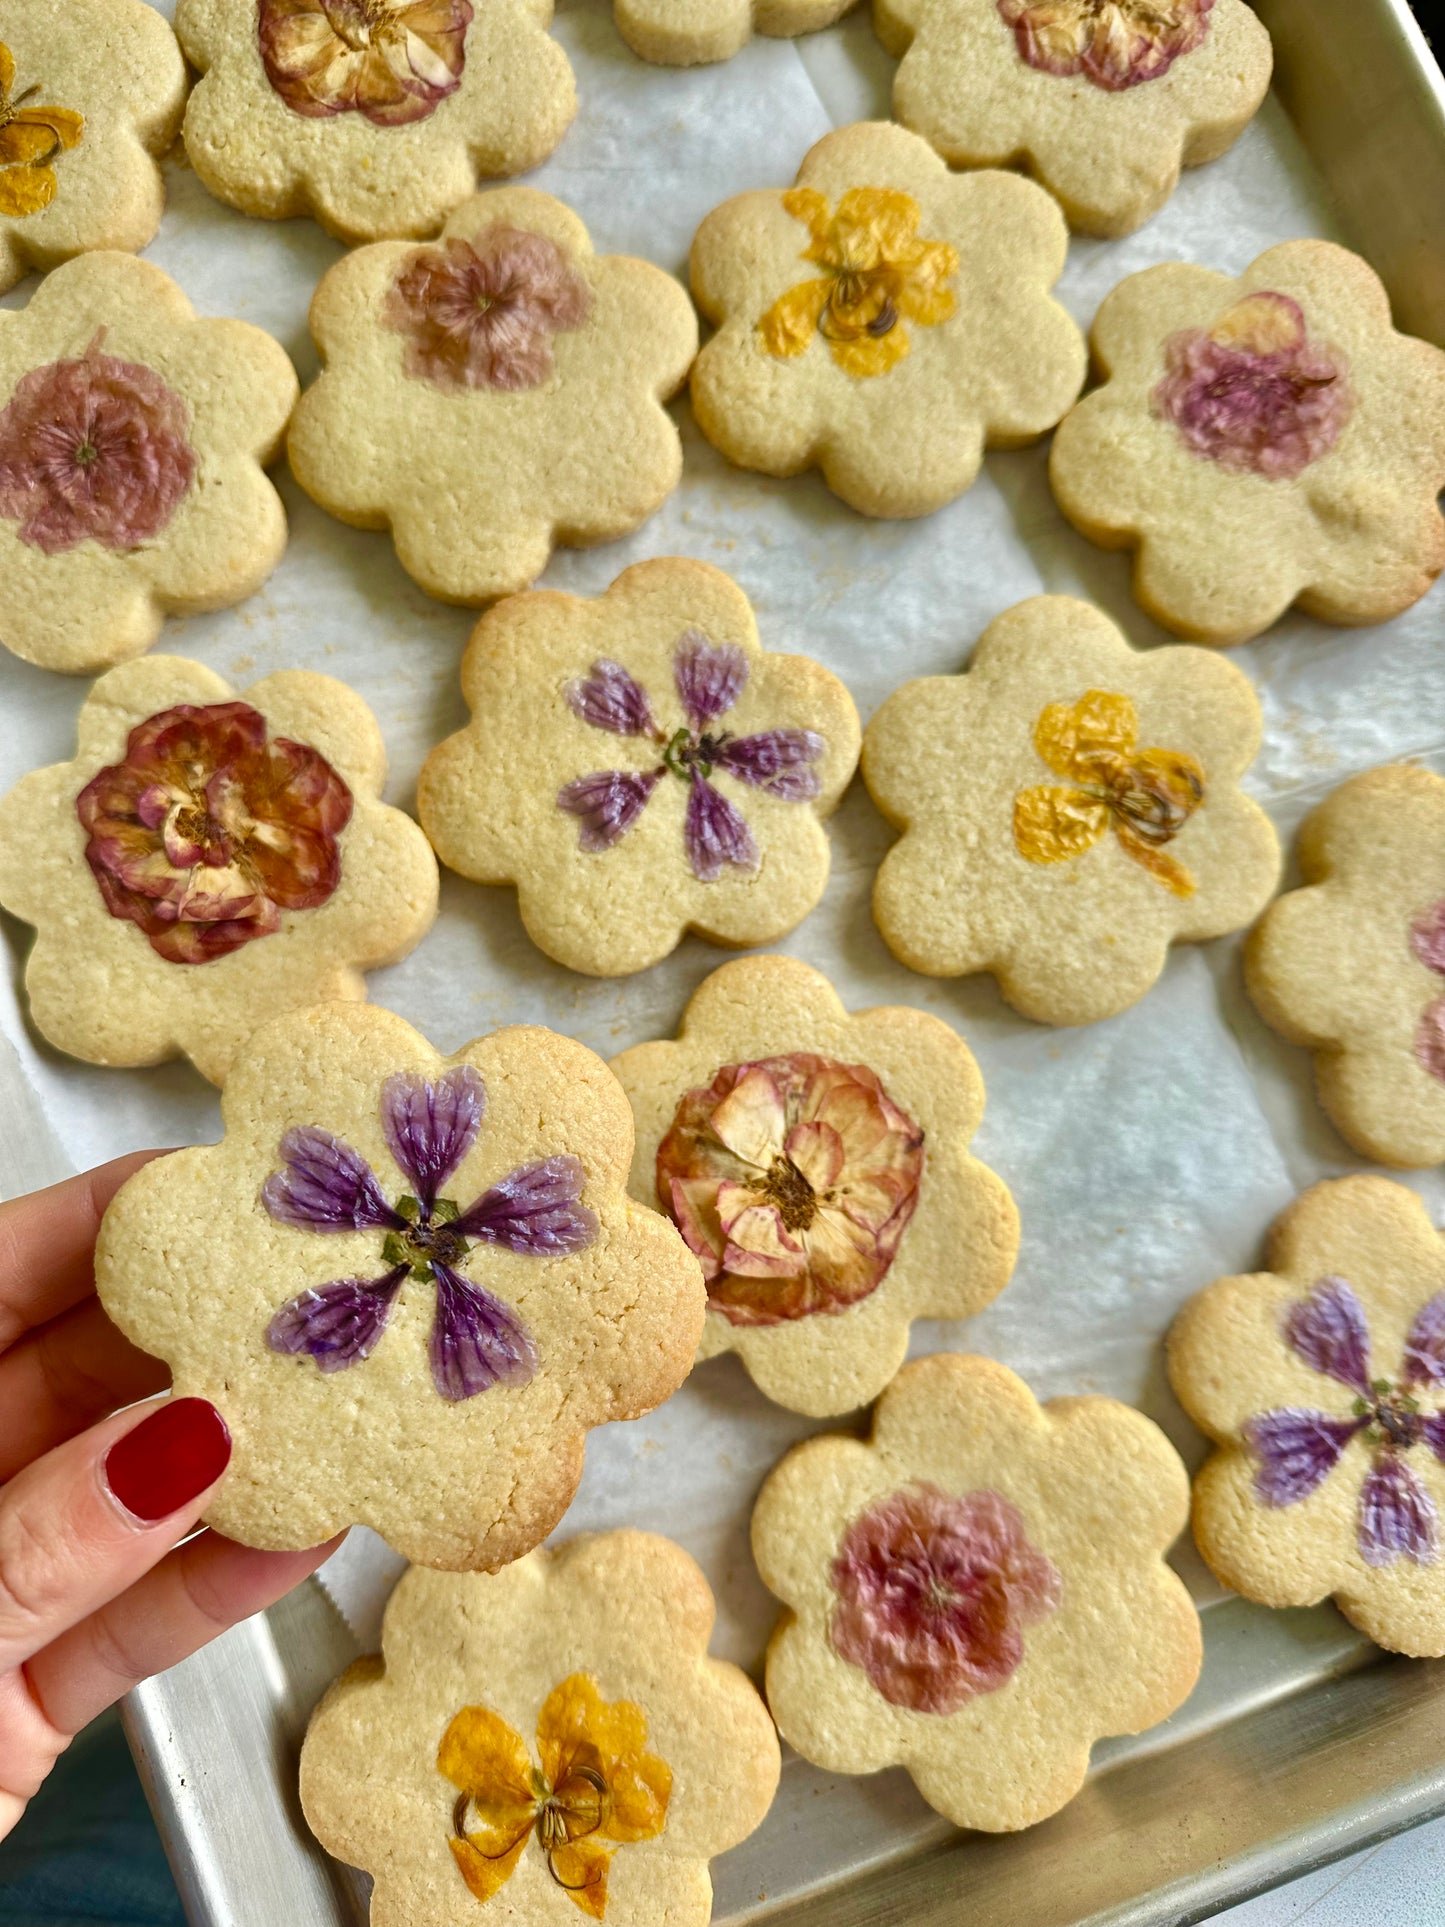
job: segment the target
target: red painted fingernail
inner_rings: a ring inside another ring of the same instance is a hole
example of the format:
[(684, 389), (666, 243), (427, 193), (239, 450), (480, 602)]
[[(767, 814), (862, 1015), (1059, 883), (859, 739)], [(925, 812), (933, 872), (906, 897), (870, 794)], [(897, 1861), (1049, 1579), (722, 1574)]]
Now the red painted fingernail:
[(124, 1508), (146, 1524), (161, 1520), (194, 1499), (220, 1477), (230, 1460), (232, 1444), (228, 1429), (218, 1410), (205, 1398), (187, 1397), (168, 1401), (116, 1442), (103, 1460), (104, 1475), (111, 1492)]

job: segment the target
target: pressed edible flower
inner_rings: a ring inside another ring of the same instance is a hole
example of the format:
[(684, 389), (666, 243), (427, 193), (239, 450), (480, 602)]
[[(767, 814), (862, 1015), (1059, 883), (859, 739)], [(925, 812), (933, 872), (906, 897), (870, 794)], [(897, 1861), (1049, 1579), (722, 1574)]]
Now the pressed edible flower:
[(314, 118), (355, 111), (377, 126), (398, 126), (426, 119), (460, 86), (466, 58), (466, 35), (474, 13), (473, 0), (258, 0), (257, 25), (260, 56), (271, 86), (293, 112)]
[(959, 269), (959, 256), (952, 244), (918, 238), (921, 211), (915, 199), (898, 189), (860, 188), (846, 191), (832, 215), (825, 195), (814, 188), (792, 188), (782, 196), (785, 210), (808, 227), (812, 238), (801, 258), (821, 265), (825, 274), (789, 289), (757, 324), (766, 351), (779, 359), (802, 355), (820, 334), (837, 364), (852, 376), (869, 377), (886, 373), (910, 352), (907, 322), (930, 327), (946, 321), (957, 310), (956, 294), (945, 284)]
[(1105, 91), (1121, 91), (1165, 75), (1176, 60), (1200, 47), (1206, 37), (1214, 0), (997, 0), (1000, 16), (1013, 29), (1020, 56), (1032, 67), (1061, 76), (1081, 75)]
[(62, 153), (80, 145), (85, 122), (79, 112), (34, 101), (41, 90), (37, 82), (14, 94), (15, 64), (9, 48), (0, 41), (0, 218), (21, 218), (40, 212), (54, 200), (59, 183), (52, 163)]
[(1043, 865), (1073, 859), (1098, 843), (1112, 827), (1122, 850), (1179, 897), (1191, 897), (1196, 886), (1189, 872), (1162, 847), (1178, 835), (1205, 797), (1204, 773), (1197, 759), (1185, 752), (1137, 748), (1138, 716), (1128, 696), (1090, 689), (1076, 704), (1050, 703), (1040, 715), (1033, 739), (1038, 755), (1057, 774), (1071, 779), (1070, 787), (1040, 786), (1019, 791), (1015, 799), (1013, 819), (1016, 847), (1026, 860)]
[(656, 1838), (664, 1828), (673, 1781), (665, 1761), (646, 1751), (647, 1723), (643, 1709), (628, 1701), (605, 1702), (592, 1675), (574, 1672), (552, 1691), (540, 1711), (537, 1728), (538, 1771), (520, 1734), (487, 1707), (466, 1706), (452, 1719), (438, 1751), (437, 1770), (459, 1790), (449, 1846), (467, 1887), (480, 1902), (490, 1899), (512, 1876), (532, 1836), (552, 1878), (582, 1911), (598, 1921), (605, 1917), (609, 1867), (614, 1846)]
[[(1417, 1028), (1414, 1046), (1417, 1062), (1432, 1076), (1445, 1083), (1445, 996), (1431, 1001), (1422, 1013)], [(1418, 959), (1437, 974), (1445, 976), (1445, 899), (1416, 919), (1411, 930), (1411, 946)]]
[(369, 1356), (384, 1332), (396, 1294), (407, 1278), (436, 1284), (436, 1307), (428, 1352), (433, 1382), (442, 1398), (460, 1402), (496, 1384), (524, 1385), (538, 1365), (534, 1342), (513, 1307), (462, 1274), (474, 1247), (484, 1244), (531, 1256), (552, 1257), (583, 1249), (598, 1235), (596, 1216), (579, 1202), (586, 1178), (581, 1162), (573, 1155), (554, 1155), (516, 1168), (465, 1209), (438, 1193), (476, 1143), (485, 1107), (485, 1084), (476, 1069), (463, 1064), (434, 1080), (397, 1072), (381, 1088), (380, 1115), (389, 1150), (413, 1189), (390, 1205), (372, 1169), (351, 1146), (324, 1130), (309, 1125), (288, 1130), (279, 1145), (283, 1168), (267, 1178), (261, 1194), (265, 1210), (279, 1223), (315, 1233), (373, 1231), (381, 1234), (380, 1256), (389, 1268), (379, 1277), (339, 1279), (304, 1290), (274, 1314), (266, 1335), (272, 1350), (309, 1355), (324, 1373), (344, 1369)]

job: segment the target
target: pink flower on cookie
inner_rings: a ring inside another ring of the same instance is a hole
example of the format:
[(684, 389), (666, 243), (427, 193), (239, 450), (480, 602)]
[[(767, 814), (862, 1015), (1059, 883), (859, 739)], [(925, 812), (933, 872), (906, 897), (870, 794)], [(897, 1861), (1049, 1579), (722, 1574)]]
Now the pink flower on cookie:
[(1014, 30), (1020, 55), (1032, 66), (1056, 75), (1081, 74), (1096, 86), (1113, 93), (1162, 77), (1179, 57), (1192, 52), (1205, 40), (1214, 0), (997, 0), (999, 14)]
[(356, 112), (379, 127), (399, 126), (425, 119), (460, 86), (466, 58), (466, 35), (474, 14), (473, 0), (258, 0), (257, 29), (261, 56), (270, 85), (294, 112), (311, 118)]

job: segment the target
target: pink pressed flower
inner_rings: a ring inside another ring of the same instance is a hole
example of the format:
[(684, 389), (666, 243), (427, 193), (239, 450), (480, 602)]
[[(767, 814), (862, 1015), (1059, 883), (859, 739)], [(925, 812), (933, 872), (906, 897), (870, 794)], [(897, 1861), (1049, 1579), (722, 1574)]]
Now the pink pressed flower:
[(1410, 936), (1411, 948), (1422, 963), (1438, 974), (1445, 975), (1445, 900), (1441, 900), (1419, 915), (1412, 924)]
[(1006, 1498), (986, 1488), (955, 1497), (929, 1483), (914, 1483), (874, 1505), (852, 1523), (831, 1568), (831, 1581), (839, 1599), (829, 1633), (839, 1657), (861, 1668), (887, 1702), (918, 1712), (949, 1715), (978, 1695), (1001, 1688), (1024, 1658), (1023, 1631), (1059, 1607), (1063, 1581), (1053, 1562), (1029, 1543), (1022, 1514)]
[(553, 373), (552, 334), (581, 327), (591, 311), (590, 288), (556, 243), (544, 236), (495, 222), (471, 243), (456, 237), (409, 255), (387, 295), (384, 314), (387, 325), (408, 338), (404, 361), (408, 373), (450, 389), (489, 387), (515, 391), (537, 387)]
[(130, 550), (156, 538), (167, 525), (195, 479), (197, 456), (188, 439), (189, 407), (151, 368), (101, 353), (99, 334), (84, 356), (36, 367), (22, 377), (0, 419), (0, 518), (20, 522), (19, 538), (53, 556), (91, 539), (114, 551)]
[(317, 118), (355, 111), (377, 126), (398, 126), (425, 119), (460, 86), (465, 64), (467, 30), (473, 18), (473, 0), (258, 0), (257, 23), (259, 50), (270, 85), (291, 110), (306, 117)]
[[(1427, 1006), (1419, 1019), (1414, 1042), (1414, 1053), (1419, 1064), (1431, 1076), (1445, 1083), (1445, 998), (1436, 998)], [(1411, 926), (1410, 943), (1415, 956), (1436, 974), (1445, 975), (1445, 900), (1441, 900), (1417, 917)]]
[(1177, 59), (1199, 48), (1206, 35), (1214, 0), (997, 0), (1000, 16), (1013, 28), (1020, 57), (1036, 69), (1063, 76), (1080, 74), (1105, 91), (1120, 91), (1163, 76)]
[(1420, 1018), (1416, 1033), (1414, 1048), (1417, 1060), (1426, 1073), (1445, 1083), (1445, 998), (1439, 998), (1428, 1005)]
[(1152, 393), (1154, 412), (1174, 423), (1191, 452), (1234, 471), (1251, 472), (1271, 480), (1291, 480), (1333, 448), (1349, 418), (1354, 399), (1342, 356), (1326, 345), (1309, 340), (1303, 311), (1290, 296), (1262, 291), (1237, 302), (1211, 330), (1187, 329), (1174, 334), (1165, 345), (1166, 374)]

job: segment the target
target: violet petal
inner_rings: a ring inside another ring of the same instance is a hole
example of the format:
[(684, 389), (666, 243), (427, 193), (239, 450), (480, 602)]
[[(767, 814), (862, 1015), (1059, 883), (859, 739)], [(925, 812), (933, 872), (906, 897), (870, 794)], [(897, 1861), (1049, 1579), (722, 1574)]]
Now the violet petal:
[(688, 799), (684, 828), (684, 845), (690, 868), (699, 881), (716, 881), (725, 865), (755, 871), (761, 859), (749, 825), (734, 805), (709, 783), (694, 774)]
[(1245, 1439), (1260, 1461), (1253, 1481), (1256, 1494), (1264, 1505), (1284, 1506), (1299, 1502), (1318, 1486), (1337, 1463), (1347, 1444), (1365, 1427), (1366, 1419), (1335, 1418), (1320, 1412), (1298, 1408), (1278, 1408), (1252, 1418), (1244, 1428)]
[(412, 1073), (395, 1073), (386, 1080), (381, 1093), (381, 1116), (388, 1147), (422, 1204), (430, 1211), (440, 1187), (455, 1171), (475, 1142), (487, 1100), (482, 1078), (472, 1065), (457, 1065), (434, 1081)]
[(436, 1310), (428, 1349), (434, 1385), (442, 1397), (453, 1402), (463, 1401), (497, 1384), (524, 1385), (534, 1376), (538, 1362), (534, 1342), (514, 1310), (493, 1294), (467, 1280), (446, 1265), (434, 1260), (432, 1267), (436, 1285)]
[(659, 770), (642, 772), (610, 770), (579, 777), (559, 790), (557, 801), (562, 809), (580, 818), (579, 845), (584, 852), (597, 853), (613, 847), (639, 818), (663, 772)]
[(1357, 1537), (1362, 1558), (1372, 1567), (1384, 1567), (1403, 1555), (1417, 1565), (1432, 1564), (1436, 1553), (1436, 1507), (1409, 1466), (1395, 1452), (1378, 1456), (1365, 1481), (1360, 1497)]
[(1445, 974), (1445, 900), (1441, 900), (1419, 915), (1412, 924), (1410, 942), (1415, 954), (1428, 968), (1440, 974)]
[(1437, 1413), (1423, 1418), (1420, 1422), (1419, 1437), (1436, 1456), (1445, 1464), (1445, 1413)]
[(1445, 1385), (1445, 1292), (1440, 1292), (1431, 1298), (1418, 1313), (1406, 1338), (1403, 1357), (1402, 1379), (1407, 1386), (1428, 1381)]
[(307, 1289), (277, 1310), (267, 1328), (267, 1342), (272, 1350), (289, 1354), (307, 1353), (324, 1373), (339, 1370), (369, 1356), (384, 1331), (396, 1291), (407, 1274), (407, 1266), (398, 1266), (376, 1281), (349, 1277)]
[(1370, 1346), (1365, 1317), (1356, 1295), (1344, 1278), (1328, 1276), (1319, 1280), (1307, 1298), (1291, 1306), (1283, 1323), (1286, 1340), (1299, 1357), (1313, 1369), (1332, 1378), (1365, 1396), (1369, 1395)]
[(400, 1228), (404, 1222), (387, 1204), (368, 1164), (346, 1142), (317, 1127), (305, 1126), (288, 1130), (281, 1140), (280, 1153), (285, 1168), (270, 1175), (262, 1186), (261, 1200), (269, 1215), (280, 1223), (317, 1232)]
[(578, 1201), (587, 1179), (581, 1160), (569, 1154), (559, 1154), (516, 1168), (481, 1197), (450, 1227), (460, 1235), (523, 1253), (546, 1256), (579, 1250), (591, 1243), (599, 1231), (595, 1213)]
[(574, 714), (593, 727), (625, 736), (656, 736), (657, 727), (646, 692), (622, 665), (605, 657), (594, 662), (589, 677), (571, 680), (564, 688), (564, 697)]
[(813, 764), (824, 754), (825, 740), (816, 732), (794, 728), (781, 728), (728, 741), (716, 753), (715, 766), (783, 800), (802, 801), (818, 796), (822, 782)]
[(713, 644), (699, 629), (689, 628), (679, 640), (673, 661), (676, 688), (693, 728), (699, 730), (734, 707), (748, 679), (749, 667), (746, 653), (735, 643)]

